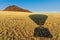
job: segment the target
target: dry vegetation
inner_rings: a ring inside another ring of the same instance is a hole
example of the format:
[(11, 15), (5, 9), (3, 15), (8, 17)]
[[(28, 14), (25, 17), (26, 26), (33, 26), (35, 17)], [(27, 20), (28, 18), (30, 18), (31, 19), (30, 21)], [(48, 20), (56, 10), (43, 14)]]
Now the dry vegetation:
[(44, 27), (49, 29), (53, 36), (53, 38), (49, 38), (35, 37), (33, 36), (34, 30), (37, 26), (38, 28), (38, 25), (31, 20), (31, 19), (27, 16), (32, 15), (24, 12), (6, 12), (0, 11), (0, 40), (59, 40), (60, 38), (60, 14), (44, 14), (48, 16), (48, 18), (45, 23), (44, 26)]

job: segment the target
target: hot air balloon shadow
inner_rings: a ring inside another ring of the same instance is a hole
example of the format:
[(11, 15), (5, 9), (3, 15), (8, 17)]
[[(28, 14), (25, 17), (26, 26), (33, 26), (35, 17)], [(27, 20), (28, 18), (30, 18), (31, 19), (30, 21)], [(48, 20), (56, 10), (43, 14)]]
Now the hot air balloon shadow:
[(29, 16), (37, 25), (38, 25), (40, 26), (34, 29), (34, 33), (33, 36), (36, 37), (43, 37), (52, 38), (53, 37), (48, 28), (44, 28), (44, 24), (45, 22), (48, 17), (47, 15), (39, 14), (33, 14)]

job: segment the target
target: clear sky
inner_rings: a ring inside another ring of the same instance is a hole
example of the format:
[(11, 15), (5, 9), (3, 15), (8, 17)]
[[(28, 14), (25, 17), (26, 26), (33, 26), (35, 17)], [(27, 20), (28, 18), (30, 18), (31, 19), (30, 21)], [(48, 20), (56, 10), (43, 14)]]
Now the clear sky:
[(15, 5), (25, 9), (29, 10), (33, 12), (60, 12), (60, 0), (0, 0), (0, 10), (2, 10), (8, 6), (13, 5)]

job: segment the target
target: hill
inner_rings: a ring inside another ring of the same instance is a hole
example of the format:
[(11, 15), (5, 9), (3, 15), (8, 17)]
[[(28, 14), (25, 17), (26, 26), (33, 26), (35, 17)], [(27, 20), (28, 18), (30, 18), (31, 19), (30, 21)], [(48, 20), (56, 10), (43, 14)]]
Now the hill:
[(6, 11), (14, 11), (25, 12), (30, 12), (31, 14), (31, 11), (24, 9), (14, 5), (10, 6), (9, 6), (3, 10)]

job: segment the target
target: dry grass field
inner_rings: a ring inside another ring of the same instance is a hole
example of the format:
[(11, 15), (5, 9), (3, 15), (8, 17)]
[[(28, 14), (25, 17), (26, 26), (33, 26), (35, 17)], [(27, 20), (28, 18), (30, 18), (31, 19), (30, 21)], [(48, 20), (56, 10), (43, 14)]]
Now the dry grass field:
[(35, 14), (33, 13), (19, 12), (12, 12), (0, 11), (0, 40), (60, 40), (60, 14), (58, 13), (57, 15), (56, 13), (54, 14), (50, 13), (52, 14), (47, 13), (43, 15), (47, 15), (48, 17), (44, 25), (44, 27), (49, 29), (49, 30), (53, 36), (53, 38), (37, 37), (35, 37), (33, 36), (34, 32), (34, 30), (37, 26), (38, 28), (38, 26), (34, 21), (29, 18), (29, 15)]

